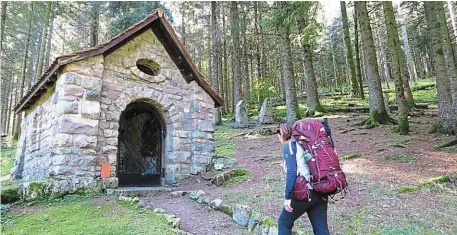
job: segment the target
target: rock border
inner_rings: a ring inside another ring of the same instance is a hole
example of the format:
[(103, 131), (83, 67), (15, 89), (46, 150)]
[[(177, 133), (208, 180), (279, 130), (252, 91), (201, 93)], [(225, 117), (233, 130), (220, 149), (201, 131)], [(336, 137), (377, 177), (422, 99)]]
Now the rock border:
[[(201, 204), (209, 206), (213, 210), (222, 212), (232, 217), (232, 220), (241, 227), (256, 235), (278, 235), (278, 229), (277, 222), (269, 216), (264, 216), (259, 212), (252, 210), (250, 206), (238, 204), (236, 205), (231, 205), (223, 203), (222, 199), (216, 198), (212, 200), (208, 197), (204, 191), (200, 190), (194, 191), (176, 191), (171, 193), (170, 196), (175, 197), (183, 197), (188, 195), (188, 198)], [(301, 235), (306, 233), (300, 231), (294, 234)]]
[(172, 214), (167, 214), (164, 209), (160, 208), (152, 208), (151, 206), (147, 205), (145, 200), (141, 200), (137, 197), (131, 197), (120, 195), (117, 200), (137, 203), (138, 208), (150, 209), (148, 210), (153, 210), (153, 213), (157, 214), (161, 214), (165, 216), (167, 218), (167, 222), (172, 228), (173, 232), (177, 235), (195, 235), (191, 233), (181, 230), (181, 219)]

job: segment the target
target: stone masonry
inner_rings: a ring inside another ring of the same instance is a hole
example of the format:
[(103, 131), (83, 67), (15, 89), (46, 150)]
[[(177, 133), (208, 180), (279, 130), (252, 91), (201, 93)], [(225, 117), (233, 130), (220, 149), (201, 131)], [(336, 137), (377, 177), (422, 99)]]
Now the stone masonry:
[[(18, 152), (12, 172), (13, 178), (28, 181), (46, 178), (52, 180), (52, 191), (73, 191), (79, 189), (94, 189), (98, 187), (117, 187), (117, 161), (118, 131), (121, 114), (130, 103), (137, 101), (147, 102), (159, 110), (166, 124), (166, 134), (162, 166), (166, 168), (164, 181), (169, 185), (190, 175), (205, 171), (215, 149), (214, 138), (214, 100), (194, 81), (188, 84), (179, 70), (155, 35), (151, 30), (147, 30), (106, 56), (102, 54), (66, 65), (60, 73), (54, 89), (48, 90), (35, 105), (27, 109), (23, 120)], [(161, 66), (160, 73), (156, 76), (145, 74), (137, 68), (136, 61), (144, 58), (152, 60)], [(111, 177), (101, 181), (100, 175), (102, 162), (111, 164)]]

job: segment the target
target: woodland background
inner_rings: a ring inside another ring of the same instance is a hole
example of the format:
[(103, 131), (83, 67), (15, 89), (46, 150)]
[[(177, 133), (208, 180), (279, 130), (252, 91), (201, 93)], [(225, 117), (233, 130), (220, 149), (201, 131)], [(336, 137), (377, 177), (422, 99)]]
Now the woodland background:
[[(56, 56), (94, 46), (109, 39), (157, 9), (162, 8), (201, 72), (220, 93), (226, 102), (220, 110), (221, 116), (231, 117), (234, 111), (234, 105), (240, 100), (246, 100), (252, 109), (256, 110), (265, 97), (284, 99), (286, 106), (284, 121), (290, 122), (325, 110), (319, 99), (320, 95), (330, 92), (348, 93), (369, 107), (370, 115), (365, 124), (396, 123), (400, 133), (408, 133), (408, 115), (422, 97), (412, 97), (410, 84), (429, 77), (436, 81), (438, 112), (435, 130), (451, 133), (457, 129), (457, 82), (456, 53), (457, 47), (456, 2), (348, 2), (327, 2), (111, 2), (12, 2), (2, 1), (1, 13), (1, 133), (16, 138), (19, 132), (21, 115), (15, 115), (13, 109), (23, 95), (40, 77), (49, 64)], [(385, 99), (398, 105), (398, 115), (396, 120), (392, 119), (386, 111)], [(330, 14), (330, 18), (328, 8), (334, 9)]]

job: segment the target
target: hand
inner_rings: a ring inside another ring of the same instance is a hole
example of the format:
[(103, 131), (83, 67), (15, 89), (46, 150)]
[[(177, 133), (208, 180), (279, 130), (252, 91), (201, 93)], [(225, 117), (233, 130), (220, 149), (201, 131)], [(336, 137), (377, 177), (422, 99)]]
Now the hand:
[(289, 199), (290, 200), (285, 200), (284, 203), (284, 207), (287, 212), (292, 212), (293, 210), (293, 208), (291, 206), (291, 200)]

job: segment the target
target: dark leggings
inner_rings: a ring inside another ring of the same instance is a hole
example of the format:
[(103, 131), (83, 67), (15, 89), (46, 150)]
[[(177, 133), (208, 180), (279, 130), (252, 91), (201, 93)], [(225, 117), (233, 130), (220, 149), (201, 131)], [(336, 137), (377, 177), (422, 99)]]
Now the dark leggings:
[(288, 235), (292, 234), (292, 230), (295, 221), (302, 215), (307, 212), (310, 221), (312, 225), (314, 234), (319, 235), (330, 235), (328, 228), (327, 221), (327, 206), (328, 204), (327, 197), (322, 198), (322, 196), (313, 191), (311, 193), (311, 201), (300, 201), (292, 199), (291, 204), (292, 209), (293, 207), (293, 212), (288, 212), (283, 208), (278, 220), (278, 227), (279, 235)]

